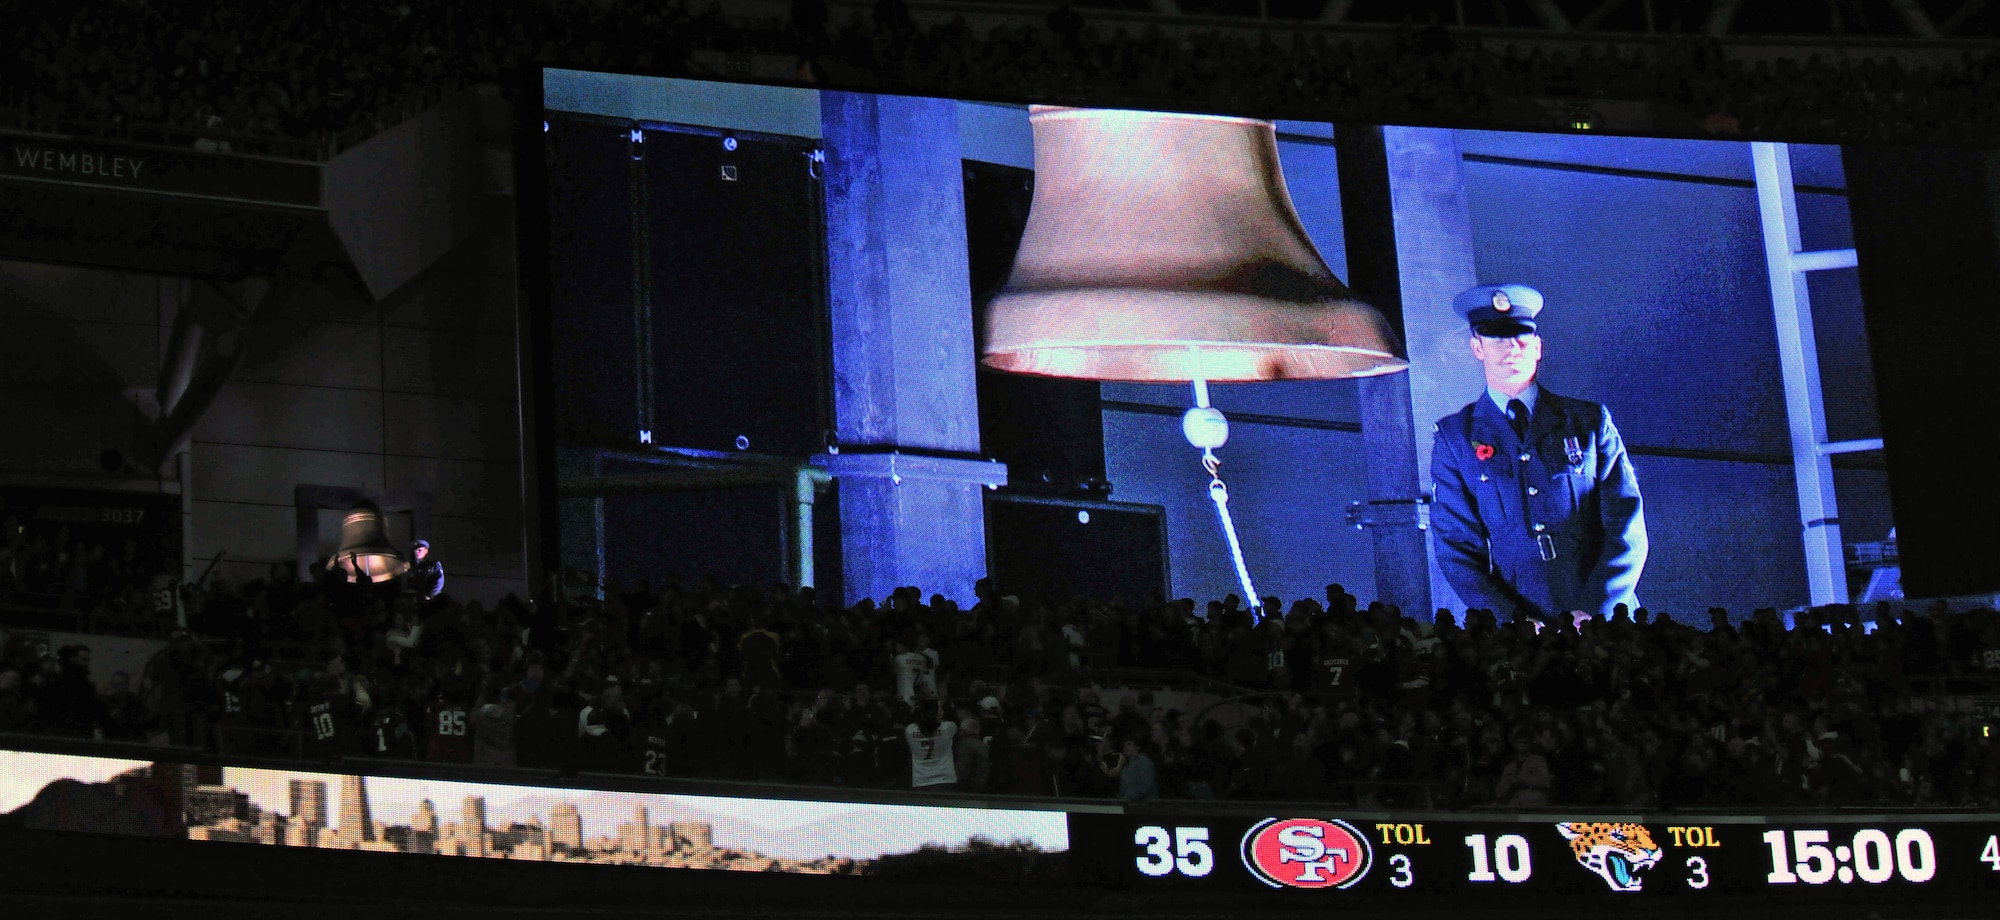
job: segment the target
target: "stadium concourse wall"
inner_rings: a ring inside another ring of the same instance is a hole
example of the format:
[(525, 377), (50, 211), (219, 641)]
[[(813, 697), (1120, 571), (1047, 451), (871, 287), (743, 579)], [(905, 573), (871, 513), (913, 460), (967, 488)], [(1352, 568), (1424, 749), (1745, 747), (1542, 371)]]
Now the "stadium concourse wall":
[[(21, 434), (0, 440), (0, 487), (179, 495), (183, 578), (209, 571), (234, 583), (266, 576), (274, 562), (305, 569), (337, 545), (341, 507), (307, 507), (326, 496), (374, 498), (386, 506), (391, 537), (430, 539), (446, 567), (453, 597), (491, 602), (526, 590), (511, 161), (506, 154), (506, 111), (490, 88), (451, 100), (318, 166), (319, 201), (286, 206), (306, 220), (280, 270), (293, 278), (269, 297), (233, 276), (152, 271), (49, 250), (13, 257), (0, 250), (0, 313), (11, 333), (0, 347), (0, 429)], [(144, 460), (161, 425), (159, 398), (177, 390), (169, 372), (176, 351), (193, 358), (193, 378), (234, 362), (184, 440), (154, 469)], [(74, 207), (170, 206), (191, 193), (70, 183), (58, 187)], [(205, 192), (184, 201), (252, 224), (270, 208), (247, 183), (239, 200)], [(191, 241), (135, 240), (133, 248), (168, 250)], [(214, 153), (208, 174), (231, 175), (231, 157)], [(248, 267), (254, 280), (273, 268)], [(64, 141), (88, 150), (88, 138)]]

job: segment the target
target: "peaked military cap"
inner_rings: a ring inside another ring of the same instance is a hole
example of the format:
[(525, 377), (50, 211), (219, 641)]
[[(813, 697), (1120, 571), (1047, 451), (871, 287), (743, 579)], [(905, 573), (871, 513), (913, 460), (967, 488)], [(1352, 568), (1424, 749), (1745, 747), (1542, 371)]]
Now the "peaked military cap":
[(1466, 319), (1473, 332), (1487, 337), (1502, 338), (1536, 332), (1536, 319), (1544, 304), (1543, 294), (1533, 288), (1518, 284), (1492, 284), (1474, 287), (1459, 294), (1454, 300), (1454, 309)]

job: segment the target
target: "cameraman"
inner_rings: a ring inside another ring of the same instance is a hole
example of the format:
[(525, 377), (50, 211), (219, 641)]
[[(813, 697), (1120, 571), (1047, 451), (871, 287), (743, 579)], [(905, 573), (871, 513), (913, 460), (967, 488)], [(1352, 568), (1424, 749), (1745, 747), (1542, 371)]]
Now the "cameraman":
[(1106, 749), (1100, 756), (1099, 768), (1106, 776), (1117, 780), (1119, 798), (1128, 801), (1155, 801), (1159, 796), (1157, 767), (1137, 737), (1128, 736), (1122, 742), (1118, 751)]

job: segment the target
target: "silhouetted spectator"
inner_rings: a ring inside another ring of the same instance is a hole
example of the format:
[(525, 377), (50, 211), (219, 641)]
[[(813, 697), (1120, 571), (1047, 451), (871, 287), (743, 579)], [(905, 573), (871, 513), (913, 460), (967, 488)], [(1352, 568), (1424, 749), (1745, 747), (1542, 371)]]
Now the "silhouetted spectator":
[(991, 761), (989, 744), (982, 735), (982, 723), (977, 718), (967, 717), (959, 722), (955, 740), (954, 763), (959, 788), (966, 791), (986, 791), (991, 773)]
[(1553, 780), (1548, 762), (1533, 746), (1525, 736), (1518, 736), (1512, 742), (1513, 756), (1505, 765), (1495, 786), (1496, 803), (1519, 808), (1536, 808), (1549, 804), (1549, 793)]
[(478, 708), (472, 713), (473, 747), (473, 763), (485, 766), (512, 767), (516, 762), (515, 730), (517, 717), (513, 700), (497, 688), (488, 688)]
[(44, 687), (38, 706), (42, 721), (53, 734), (101, 738), (109, 718), (89, 674), (90, 650), (87, 646), (73, 645), (64, 647), (57, 651), (55, 672)]
[(915, 23), (905, 0), (876, 0), (873, 9), (873, 23), (879, 31), (901, 37), (915, 29)]
[(1157, 767), (1139, 740), (1127, 738), (1122, 744), (1120, 752), (1108, 755), (1104, 767), (1105, 773), (1116, 778), (1119, 798), (1127, 801), (1146, 802), (1159, 798), (1158, 774)]
[(957, 723), (940, 720), (941, 705), (927, 704), (918, 707), (912, 719), (903, 729), (903, 737), (909, 751), (910, 783), (911, 788), (947, 791), (959, 788), (954, 756), (954, 742), (959, 730)]

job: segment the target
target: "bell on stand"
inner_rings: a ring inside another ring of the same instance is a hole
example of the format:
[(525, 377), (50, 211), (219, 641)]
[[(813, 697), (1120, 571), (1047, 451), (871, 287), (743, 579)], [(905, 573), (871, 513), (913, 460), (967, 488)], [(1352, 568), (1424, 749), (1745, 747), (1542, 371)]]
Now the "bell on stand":
[(989, 306), (983, 362), (989, 367), (1026, 374), (1132, 382), (1232, 382), (1355, 377), (1394, 372), (1408, 367), (1394, 332), (1379, 312), (1358, 300), (1322, 261), (1297, 216), (1280, 170), (1273, 124), (1247, 118), (1034, 106), (1035, 195), (1009, 283)]
[(1009, 283), (987, 308), (984, 365), (1022, 374), (1128, 382), (1193, 384), (1195, 405), (1182, 421), (1185, 435), (1199, 450), (1238, 576), (1251, 605), (1259, 603), (1237, 540), (1215, 451), (1227, 441), (1227, 421), (1209, 402), (1207, 383), (1364, 377), (1407, 369), (1396, 333), (1380, 313), (1358, 299), (1327, 267), (1305, 232), (1284, 184), (1273, 123), (1248, 118), (1038, 106), (1030, 109), (1035, 161), (1034, 198)]
[(349, 510), (343, 520), (340, 545), (332, 561), (351, 583), (379, 583), (389, 581), (407, 572), (409, 564), (387, 537), (381, 511), (374, 504), (364, 502)]

